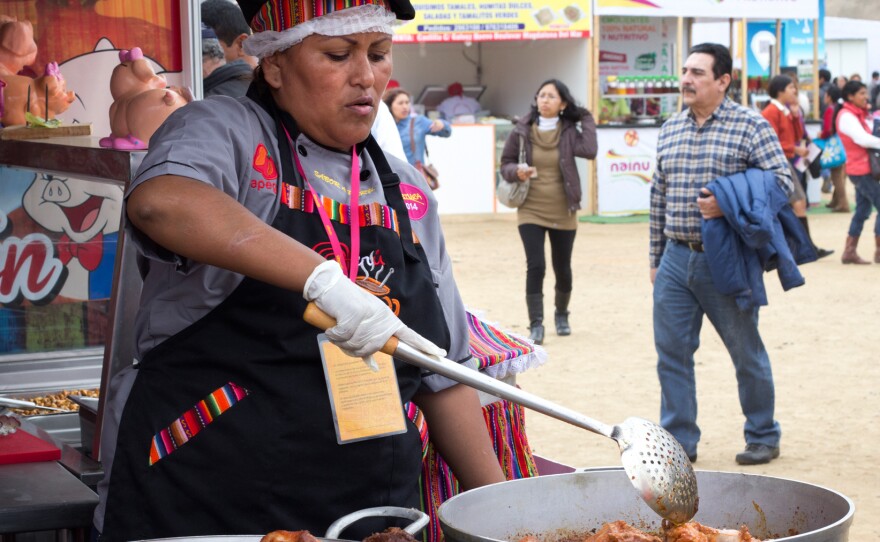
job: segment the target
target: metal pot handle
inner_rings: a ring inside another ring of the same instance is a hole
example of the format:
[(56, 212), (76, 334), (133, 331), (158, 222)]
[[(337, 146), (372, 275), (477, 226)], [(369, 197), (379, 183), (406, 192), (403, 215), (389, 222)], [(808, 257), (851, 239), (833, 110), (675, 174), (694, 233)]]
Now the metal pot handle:
[(331, 524), (326, 531), (325, 538), (332, 539), (339, 539), (341, 534), (348, 526), (361, 519), (369, 517), (396, 517), (409, 519), (413, 521), (403, 529), (411, 535), (415, 535), (421, 531), (429, 523), (430, 519), (428, 515), (416, 509), (390, 506), (384, 506), (364, 509), (348, 514), (338, 519)]

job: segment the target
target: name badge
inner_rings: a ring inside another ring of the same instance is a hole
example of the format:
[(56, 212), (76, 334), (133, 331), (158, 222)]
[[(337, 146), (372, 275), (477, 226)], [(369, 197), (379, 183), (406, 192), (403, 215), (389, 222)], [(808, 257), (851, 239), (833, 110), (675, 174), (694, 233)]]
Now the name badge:
[(319, 334), (318, 340), (325, 377), (327, 384), (338, 443), (343, 444), (403, 433), (407, 430), (393, 359), (390, 355), (380, 352), (373, 355), (374, 364), (372, 369), (362, 358), (351, 357), (329, 341), (324, 334)]

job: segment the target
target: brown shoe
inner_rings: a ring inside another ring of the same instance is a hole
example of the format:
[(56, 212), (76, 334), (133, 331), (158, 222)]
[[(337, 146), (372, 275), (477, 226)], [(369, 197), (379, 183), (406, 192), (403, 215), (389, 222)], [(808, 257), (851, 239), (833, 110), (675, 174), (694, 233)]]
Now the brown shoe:
[(880, 263), (880, 236), (875, 236), (875, 243), (876, 249), (875, 247), (874, 262), (876, 263)]
[(858, 236), (847, 236), (845, 247), (841, 260), (843, 264), (870, 264), (871, 262), (864, 260), (857, 254), (856, 249), (858, 244), (859, 238)]

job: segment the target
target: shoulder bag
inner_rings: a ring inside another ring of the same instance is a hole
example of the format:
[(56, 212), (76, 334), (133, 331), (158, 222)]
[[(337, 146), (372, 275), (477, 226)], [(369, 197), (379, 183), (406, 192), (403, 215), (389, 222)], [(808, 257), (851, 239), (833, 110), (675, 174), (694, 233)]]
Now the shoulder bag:
[[(439, 186), (439, 172), (433, 164), (416, 161), (415, 167), (423, 174), (431, 190), (436, 190)], [(414, 118), (411, 117), (409, 126), (410, 144), (412, 154), (415, 155), (416, 151), (416, 147), (414, 139)], [(427, 147), (426, 145), (425, 150), (426, 157), (428, 154)]]
[[(496, 185), (496, 196), (499, 202), (510, 208), (518, 208), (523, 204), (527, 196), (530, 184), (530, 179), (523, 182), (516, 181), (514, 182), (509, 182), (503, 178), (499, 173)], [(524, 138), (520, 135), (519, 150), (519, 164), (525, 164)]]
[(826, 140), (817, 139), (813, 142), (822, 148), (822, 152), (820, 156), (820, 161), (822, 169), (831, 169), (839, 167), (846, 163), (846, 154), (842, 142), (837, 134), (833, 134)]

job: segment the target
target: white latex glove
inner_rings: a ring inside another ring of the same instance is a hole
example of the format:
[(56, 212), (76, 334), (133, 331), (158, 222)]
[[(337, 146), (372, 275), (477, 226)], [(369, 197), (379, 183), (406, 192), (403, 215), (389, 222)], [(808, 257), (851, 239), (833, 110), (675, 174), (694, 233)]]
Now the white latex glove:
[(303, 296), (308, 301), (312, 301), (324, 312), (336, 320), (338, 325), (326, 330), (326, 335), (330, 341), (351, 356), (364, 358), (369, 363), (369, 357), (381, 349), (392, 335), (396, 336), (399, 340), (427, 354), (444, 357), (446, 352), (406, 326), (380, 299), (358, 286), (344, 275), (338, 263), (329, 260), (317, 266), (307, 280), (304, 289)]

